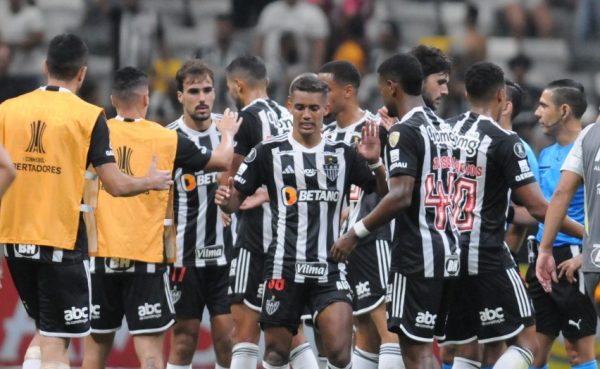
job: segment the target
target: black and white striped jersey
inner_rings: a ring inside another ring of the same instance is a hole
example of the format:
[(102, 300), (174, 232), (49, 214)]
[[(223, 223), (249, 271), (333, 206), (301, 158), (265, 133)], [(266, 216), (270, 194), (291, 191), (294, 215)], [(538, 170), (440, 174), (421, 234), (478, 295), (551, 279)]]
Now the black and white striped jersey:
[(410, 276), (421, 278), (434, 278), (438, 279), (457, 276), (460, 269), (458, 235), (453, 225), (451, 215), (452, 209), (449, 190), (452, 176), (452, 166), (438, 166), (440, 158), (452, 156), (452, 143), (447, 138), (451, 133), (450, 126), (434, 114), (432, 110), (424, 106), (414, 108), (405, 115), (400, 122), (393, 125), (389, 133), (386, 148), (386, 163), (389, 177), (408, 175), (415, 178), (411, 205), (396, 215), (392, 247), (391, 271)]
[[(235, 153), (246, 157), (255, 146), (265, 140), (291, 131), (293, 118), (287, 109), (270, 99), (256, 99), (241, 110), (239, 115), (243, 120), (239, 130), (235, 137)], [(271, 212), (268, 204), (264, 204), (260, 207), (239, 212), (238, 235), (235, 246), (245, 248), (256, 253), (265, 253), (273, 237), (271, 230)]]
[(262, 185), (266, 185), (270, 198), (270, 207), (273, 215), (270, 227), (273, 237), (265, 259), (265, 279), (274, 279), (285, 278), (300, 283), (311, 280), (323, 283), (344, 271), (344, 264), (334, 262), (329, 259), (331, 246), (338, 237), (340, 229), (340, 216), (344, 201), (352, 184), (358, 185), (367, 192), (371, 192), (375, 186), (375, 177), (364, 159), (350, 146), (342, 142), (334, 142), (324, 137), (319, 145), (309, 149), (298, 143), (290, 133), (265, 141), (252, 150), (240, 167), (235, 178), (235, 185), (238, 191), (249, 196)]
[[(176, 243), (177, 247), (175, 267), (188, 266), (202, 267), (209, 266), (222, 266), (227, 264), (227, 259), (231, 246), (231, 227), (224, 227), (221, 216), (221, 211), (214, 202), (215, 193), (218, 187), (217, 178), (218, 172), (193, 171), (193, 169), (184, 167), (175, 167), (174, 172), (175, 189), (174, 194), (174, 211), (176, 226)], [(199, 147), (203, 147), (213, 150), (219, 145), (220, 135), (215, 124), (216, 120), (221, 119), (222, 115), (212, 114), (213, 123), (207, 130), (202, 132), (194, 130), (187, 126), (181, 117), (167, 126), (167, 128), (174, 130), (188, 138)]]
[(504, 242), (506, 216), (510, 202), (510, 190), (535, 182), (535, 177), (529, 166), (524, 145), (516, 133), (503, 129), (491, 118), (472, 112), (467, 112), (446, 121), (452, 126), (454, 146), (454, 156), (445, 160), (453, 165), (457, 176), (454, 181), (453, 201), (454, 205), (453, 216), (460, 235), (462, 268), (471, 275), (488, 272), (497, 272), (499, 268), (514, 267), (514, 262)]
[[(343, 233), (347, 232), (356, 222), (363, 218), (373, 210), (382, 198), (376, 193), (365, 194), (358, 186), (352, 186), (349, 196), (349, 206), (350, 210), (348, 219), (342, 232)], [(333, 122), (326, 126), (323, 132), (325, 136), (334, 141), (341, 141), (351, 145), (360, 142), (362, 129), (366, 122), (371, 121), (379, 123), (379, 117), (366, 110), (360, 120), (344, 128), (339, 127), (336, 121)], [(370, 244), (378, 240), (391, 240), (391, 231), (389, 224), (371, 232), (371, 234), (360, 241), (361, 244)], [(384, 156), (383, 150), (387, 139), (387, 131), (382, 127), (380, 127), (380, 135), (382, 151), (382, 156)]]

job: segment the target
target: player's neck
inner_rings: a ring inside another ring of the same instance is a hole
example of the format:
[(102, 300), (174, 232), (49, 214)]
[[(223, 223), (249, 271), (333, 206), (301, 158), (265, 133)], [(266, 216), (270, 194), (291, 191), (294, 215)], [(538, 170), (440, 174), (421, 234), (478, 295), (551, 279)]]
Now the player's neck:
[(47, 85), (50, 86), (55, 86), (64, 88), (76, 94), (79, 88), (79, 84), (77, 80), (67, 81), (60, 80), (50, 77), (49, 77), (47, 81)]
[(335, 117), (337, 124), (340, 128), (345, 128), (359, 121), (364, 115), (364, 111), (356, 104), (352, 104), (352, 105), (335, 115)]
[(581, 131), (581, 121), (574, 119), (572, 119), (567, 122), (564, 125), (559, 131), (556, 136), (556, 140), (559, 145), (564, 146), (570, 145), (574, 142)]
[(502, 117), (501, 117), (498, 123), (501, 127), (502, 128), (506, 130), (513, 131), (512, 125), (512, 121), (510, 118)]
[(499, 113), (495, 110), (493, 106), (484, 104), (478, 105), (473, 104), (471, 108), (471, 111), (477, 114), (492, 118), (494, 120), (498, 119), (497, 118), (497, 113)]
[(397, 119), (400, 119), (410, 111), (415, 108), (425, 106), (424, 100), (420, 95), (418, 96), (405, 95), (401, 103), (397, 105), (398, 115)]
[(206, 119), (201, 121), (197, 121), (191, 118), (188, 114), (184, 114), (183, 116), (183, 120), (186, 126), (193, 130), (201, 132), (205, 131), (209, 128), (212, 123), (212, 119), (210, 116)]
[(319, 132), (315, 134), (307, 135), (303, 135), (298, 132), (299, 131), (293, 130), (292, 131), (292, 135), (293, 139), (301, 145), (307, 148), (308, 149), (310, 149), (320, 144), (322, 139), (320, 132)]
[(246, 106), (258, 99), (269, 99), (269, 97), (266, 91), (266, 89), (255, 89), (257, 90), (252, 90), (248, 91), (247, 95), (243, 97), (243, 102), (244, 106)]
[(145, 119), (145, 114), (143, 113), (143, 109), (139, 109), (138, 107), (130, 106), (126, 107), (119, 107), (117, 110), (117, 114), (122, 117), (124, 118), (137, 119)]

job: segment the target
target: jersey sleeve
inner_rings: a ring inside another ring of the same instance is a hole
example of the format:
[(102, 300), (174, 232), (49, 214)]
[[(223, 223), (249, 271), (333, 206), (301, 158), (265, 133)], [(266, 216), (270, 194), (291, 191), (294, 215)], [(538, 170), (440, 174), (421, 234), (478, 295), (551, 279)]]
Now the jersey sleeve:
[(584, 174), (583, 153), (582, 147), (583, 139), (589, 130), (591, 128), (587, 127), (578, 136), (574, 143), (561, 168), (561, 171), (567, 170), (575, 173), (583, 178)]
[(241, 125), (234, 138), (234, 153), (244, 156), (247, 156), (251, 150), (253, 148), (263, 140), (257, 129), (260, 125), (255, 116), (246, 111), (241, 111), (239, 115), (243, 119)]
[(423, 150), (422, 138), (409, 126), (405, 123), (397, 123), (391, 129), (388, 135), (387, 142), (385, 146), (385, 151), (388, 173), (390, 177), (402, 175), (408, 175), (416, 178), (419, 167), (419, 155)]
[(508, 183), (509, 187), (513, 189), (532, 183), (536, 181), (534, 173), (530, 167), (526, 149), (524, 145), (516, 134), (510, 134), (501, 138), (496, 151), (495, 159)]
[(265, 152), (264, 146), (260, 144), (253, 148), (252, 148), (241, 164), (234, 178), (234, 185), (237, 190), (247, 196), (251, 196), (263, 183), (263, 179), (268, 177), (262, 173), (263, 161), (266, 160), (264, 150)]
[(375, 187), (376, 183), (376, 178), (372, 170), (368, 168), (368, 164), (364, 158), (357, 152), (352, 148), (348, 148), (348, 157), (351, 164), (349, 169), (350, 171), (349, 175), (350, 183), (358, 186), (366, 192), (371, 193)]
[(109, 163), (114, 163), (115, 159), (110, 140), (109, 129), (103, 112), (98, 118), (92, 131), (91, 139), (88, 154), (88, 163), (91, 163), (95, 167), (97, 167)]
[(177, 133), (177, 144), (175, 161), (174, 166), (178, 168), (187, 168), (196, 171), (202, 170), (208, 163), (212, 155), (212, 151), (203, 146), (199, 147), (194, 144), (190, 139), (179, 133)]

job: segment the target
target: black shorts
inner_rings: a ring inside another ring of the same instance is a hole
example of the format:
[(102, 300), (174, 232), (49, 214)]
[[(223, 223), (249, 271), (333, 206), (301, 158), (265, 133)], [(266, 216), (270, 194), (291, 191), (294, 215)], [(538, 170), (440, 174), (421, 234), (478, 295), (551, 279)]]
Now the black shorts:
[(589, 300), (593, 303), (596, 310), (597, 316), (600, 317), (600, 298), (596, 298), (596, 289), (600, 288), (600, 273), (596, 272), (584, 272), (584, 278), (586, 290), (587, 296), (588, 294)]
[(116, 332), (120, 327), (125, 315), (129, 331), (132, 335), (143, 334), (152, 334), (166, 331), (174, 322), (174, 309), (168, 286), (167, 271), (162, 273), (150, 274), (131, 274), (127, 273), (107, 274), (92, 274), (92, 333), (100, 334)]
[[(528, 286), (528, 291), (532, 299), (535, 312), (536, 331), (551, 337), (557, 337), (561, 332), (566, 339), (573, 340), (596, 334), (596, 325), (597, 317), (592, 303), (586, 295), (583, 276), (580, 272), (576, 283), (570, 283), (564, 275), (557, 283), (552, 283), (552, 293), (546, 293), (541, 286), (535, 275), (535, 264), (531, 264), (527, 273), (526, 279)], [(581, 253), (579, 246), (564, 247), (554, 247), (553, 254), (557, 265)]]
[(67, 338), (87, 336), (90, 332), (90, 285), (89, 264), (87, 260), (71, 264), (41, 263), (7, 258), (9, 269), (16, 288), (28, 314), (35, 322), (37, 327), (42, 335)]
[(489, 273), (472, 276), (461, 276), (457, 284), (455, 298), (450, 307), (446, 327), (446, 338), (440, 341), (440, 345), (468, 343), (477, 340), (481, 343), (501, 341), (515, 337), (525, 328), (534, 324), (533, 309), (523, 281), (517, 271), (513, 267), (493, 273)]
[(284, 279), (272, 279), (264, 282), (264, 292), (260, 322), (262, 328), (271, 326), (288, 328), (293, 334), (297, 334), (298, 326), (301, 321), (301, 316), (306, 312), (306, 308), (310, 311), (317, 329), (316, 323), (318, 314), (331, 304), (337, 302), (352, 303), (352, 292), (350, 286), (346, 280), (340, 276), (334, 279), (330, 276), (330, 281), (325, 283), (319, 283), (315, 280), (308, 280), (303, 283), (297, 283), (292, 280)]
[(354, 293), (353, 309), (355, 317), (370, 312), (380, 305), (385, 302), (385, 300), (390, 263), (390, 249), (388, 241), (382, 240), (374, 240), (374, 242), (367, 244), (360, 244), (349, 257), (347, 267), (347, 277)]
[(401, 334), (413, 340), (421, 342), (432, 342), (434, 337), (443, 338), (448, 305), (452, 300), (456, 279), (438, 279), (416, 278), (395, 272), (390, 274), (390, 282), (388, 286), (387, 304), (388, 318), (388, 330), (397, 334)]
[(263, 285), (264, 255), (261, 253), (256, 253), (242, 247), (234, 249), (234, 258), (232, 259), (229, 271), (229, 287), (228, 291), (230, 304), (243, 303), (251, 309), (257, 312), (261, 311)]
[(202, 319), (204, 308), (207, 307), (211, 317), (230, 313), (230, 308), (229, 297), (227, 293), (229, 266), (223, 266), (191, 267), (173, 268), (170, 274), (170, 280), (171, 296), (174, 304), (177, 317)]

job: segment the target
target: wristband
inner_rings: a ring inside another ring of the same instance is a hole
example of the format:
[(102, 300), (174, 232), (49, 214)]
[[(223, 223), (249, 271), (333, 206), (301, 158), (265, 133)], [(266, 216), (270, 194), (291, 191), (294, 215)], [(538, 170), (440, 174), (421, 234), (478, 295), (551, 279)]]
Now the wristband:
[(353, 229), (357, 237), (360, 239), (367, 237), (371, 232), (366, 228), (362, 220), (357, 222), (353, 225)]
[(369, 169), (373, 171), (377, 169), (378, 168), (383, 165), (383, 162), (381, 158), (379, 158), (378, 162), (374, 164), (368, 164)]

